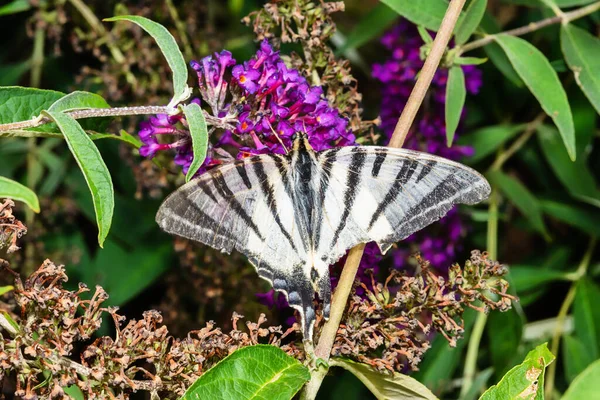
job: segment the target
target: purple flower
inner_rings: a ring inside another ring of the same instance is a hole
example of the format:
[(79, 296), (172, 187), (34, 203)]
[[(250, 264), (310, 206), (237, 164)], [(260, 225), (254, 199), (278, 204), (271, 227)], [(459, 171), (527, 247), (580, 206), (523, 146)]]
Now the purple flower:
[[(254, 57), (243, 63), (237, 65), (230, 52), (224, 51), (205, 57), (199, 61), (191, 61), (189, 66), (196, 71), (201, 99), (192, 100), (210, 109), (210, 115), (228, 123), (233, 128), (216, 130), (212, 134), (213, 143), (209, 145), (207, 158), (198, 173), (202, 173), (212, 166), (220, 164), (226, 152), (237, 158), (272, 152), (284, 154), (291, 148), (293, 132), (305, 131), (310, 142), (317, 151), (337, 146), (355, 145), (355, 137), (348, 128), (348, 121), (340, 115), (339, 110), (331, 107), (323, 95), (323, 89), (319, 86), (313, 86), (296, 70), (286, 66), (279, 54), (264, 39)], [(141, 156), (152, 157), (164, 150), (175, 151), (175, 162), (185, 173), (194, 159), (184, 117), (179, 115), (172, 117), (159, 115), (141, 123), (139, 135), (144, 144), (140, 150)]]
[[(416, 76), (423, 64), (420, 54), (420, 48), (423, 44), (415, 26), (404, 20), (382, 36), (381, 42), (391, 53), (383, 63), (373, 65), (372, 76), (381, 82), (381, 128), (389, 138), (415, 84)], [(405, 147), (431, 153), (455, 160), (472, 154), (472, 147), (454, 145), (449, 148), (446, 144), (446, 133), (444, 117), (445, 107), (445, 96), (448, 73), (447, 69), (438, 69), (430, 87), (426, 102), (405, 142)], [(460, 241), (467, 230), (457, 211), (453, 209), (440, 222), (412, 235), (404, 241), (416, 246), (425, 258), (434, 266), (440, 268), (447, 268), (454, 259), (456, 252), (460, 247)], [(463, 66), (467, 91), (472, 94), (477, 94), (482, 84), (481, 73), (475, 66)], [(394, 264), (398, 267), (403, 267), (410, 252), (401, 247), (392, 254)]]

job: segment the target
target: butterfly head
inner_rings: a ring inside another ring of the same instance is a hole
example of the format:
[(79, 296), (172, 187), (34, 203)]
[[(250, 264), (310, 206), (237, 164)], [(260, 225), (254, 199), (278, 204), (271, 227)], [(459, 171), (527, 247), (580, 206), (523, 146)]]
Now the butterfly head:
[(292, 135), (293, 145), (293, 150), (296, 151), (303, 150), (312, 151), (313, 149), (309, 142), (307, 133), (302, 131), (297, 131)]

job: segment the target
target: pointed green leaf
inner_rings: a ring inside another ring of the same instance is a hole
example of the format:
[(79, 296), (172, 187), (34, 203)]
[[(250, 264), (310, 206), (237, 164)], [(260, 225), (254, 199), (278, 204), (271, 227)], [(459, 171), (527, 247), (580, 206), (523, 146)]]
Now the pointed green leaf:
[(488, 316), (487, 327), (486, 331), (489, 338), (489, 347), (492, 363), (497, 377), (501, 377), (514, 363), (520, 361), (514, 357), (517, 355), (523, 332), (524, 321), (515, 308), (502, 312), (493, 312)]
[(128, 15), (123, 15), (105, 19), (103, 21), (129, 21), (135, 23), (153, 37), (166, 59), (169, 66), (173, 73), (173, 79), (174, 95), (168, 106), (174, 107), (181, 102), (187, 99), (191, 94), (191, 88), (188, 87), (187, 82), (188, 75), (186, 62), (174, 38), (166, 28), (160, 24), (140, 16)]
[(56, 123), (66, 139), (68, 146), (84, 176), (91, 193), (99, 231), (98, 241), (101, 248), (111, 227), (114, 208), (114, 191), (111, 176), (101, 155), (91, 139), (77, 122), (77, 121), (67, 114), (61, 112), (45, 111), (46, 114)]
[(470, 164), (480, 161), (497, 150), (501, 145), (509, 140), (525, 129), (526, 124), (518, 124), (516, 125), (497, 125), (484, 127), (467, 134), (460, 137), (458, 141), (459, 145), (465, 145), (472, 146), (474, 150), (474, 154), (470, 157), (466, 158), (465, 161)]
[(523, 82), (513, 67), (508, 58), (500, 46), (496, 43), (492, 42), (485, 46), (484, 50), (489, 58), (499, 71), (510, 81), (517, 87), (523, 87)]
[(566, 24), (561, 27), (561, 33), (560, 37), (562, 50), (569, 67), (573, 72), (577, 83), (599, 114), (600, 112), (600, 39), (586, 31), (571, 24)]
[(456, 25), (455, 32), (455, 41), (457, 45), (464, 44), (478, 27), (484, 15), (487, 5), (487, 0), (472, 0), (465, 12), (464, 18)]
[(544, 373), (547, 366), (556, 358), (548, 349), (545, 342), (529, 352), (524, 361), (507, 372), (497, 385), (490, 387), (480, 398), (480, 400), (516, 399), (520, 398), (527, 399), (543, 399), (544, 377)]
[(357, 377), (373, 394), (379, 400), (387, 399), (436, 400), (437, 398), (426, 386), (410, 376), (395, 372), (391, 373), (382, 373), (375, 370), (369, 365), (342, 358), (331, 358), (329, 365), (344, 368)]
[(28, 0), (13, 0), (13, 1), (0, 7), (0, 16), (13, 14), (29, 10), (32, 6)]
[(355, 25), (352, 31), (347, 35), (346, 40), (342, 47), (336, 50), (336, 54), (343, 54), (345, 51), (358, 48), (377, 37), (391, 25), (394, 21), (398, 19), (398, 15), (386, 5), (382, 3), (379, 3), (365, 16)]
[[(448, 7), (448, 3), (443, 0), (421, 0), (417, 1), (411, 0), (381, 0), (381, 2), (385, 4), (398, 14), (412, 22), (416, 25), (421, 25), (430, 30), (437, 31)], [(459, 18), (459, 23), (463, 17)]]
[(64, 96), (54, 102), (48, 109), (48, 111), (57, 112), (61, 112), (79, 109), (109, 108), (110, 106), (103, 97), (93, 93), (81, 91), (75, 91)]
[(554, 127), (545, 125), (541, 125), (537, 127), (538, 136), (538, 140), (543, 153), (550, 166), (559, 180), (569, 192), (576, 198), (600, 208), (600, 191), (597, 186), (594, 176), (588, 167), (584, 157), (579, 157), (573, 162), (564, 151), (559, 135)]
[(256, 345), (239, 349), (224, 359), (205, 373), (186, 391), (181, 400), (217, 399), (227, 399), (248, 400), (252, 399), (287, 400), (291, 399), (310, 378), (310, 374), (307, 368), (275, 346), (265, 345)]
[(508, 57), (516, 71), (539, 102), (544, 110), (553, 120), (559, 130), (568, 153), (572, 160), (576, 160), (575, 134), (572, 114), (565, 91), (561, 84), (557, 74), (546, 57), (535, 47), (526, 41), (517, 37), (502, 34), (495, 36), (496, 41), (502, 48)]
[(592, 358), (595, 359), (599, 357), (600, 323), (600, 308), (597, 307), (597, 302), (600, 297), (600, 288), (587, 279), (582, 279), (577, 284), (577, 289), (573, 309), (575, 333), (582, 342)]
[(0, 296), (1, 296), (13, 290), (14, 288), (13, 286), (9, 285), (7, 286), (0, 286)]
[(8, 198), (19, 201), (23, 202), (29, 206), (34, 212), (39, 213), (40, 209), (39, 203), (38, 199), (36, 195), (32, 190), (21, 184), (17, 182), (7, 178), (0, 176), (0, 200), (4, 198)]
[(599, 399), (598, 383), (600, 382), (600, 360), (597, 360), (589, 366), (580, 374), (576, 377), (561, 399), (566, 400)]
[(186, 181), (189, 181), (194, 176), (205, 160), (208, 146), (208, 134), (206, 121), (201, 107), (195, 103), (191, 103), (183, 107), (183, 111), (187, 121), (190, 134), (192, 139), (193, 159), (186, 175)]
[(488, 174), (490, 179), (499, 189), (519, 210), (523, 216), (527, 218), (533, 227), (548, 240), (549, 236), (542, 218), (542, 213), (538, 201), (524, 185), (516, 179), (499, 171), (494, 171)]
[(450, 68), (448, 78), (446, 90), (445, 115), (446, 131), (447, 146), (450, 147), (454, 139), (454, 135), (460, 121), (461, 116), (466, 96), (466, 90), (464, 74), (460, 66), (455, 66)]
[(564, 350), (562, 351), (565, 370), (565, 376), (568, 382), (572, 382), (587, 366), (591, 364), (594, 360), (585, 346), (582, 341), (571, 335), (565, 335), (563, 338), (563, 342)]
[(538, 266), (512, 265), (510, 268), (511, 285), (519, 294), (523, 292), (541, 287), (551, 282), (558, 281), (565, 281), (569, 280), (569, 272), (545, 269)]
[(544, 213), (563, 222), (579, 229), (591, 235), (600, 236), (600, 216), (597, 212), (593, 212), (584, 208), (584, 207), (548, 200), (543, 200), (539, 202), (540, 206)]
[(453, 60), (454, 65), (480, 65), (488, 61), (488, 59), (487, 58), (467, 57), (458, 57)]

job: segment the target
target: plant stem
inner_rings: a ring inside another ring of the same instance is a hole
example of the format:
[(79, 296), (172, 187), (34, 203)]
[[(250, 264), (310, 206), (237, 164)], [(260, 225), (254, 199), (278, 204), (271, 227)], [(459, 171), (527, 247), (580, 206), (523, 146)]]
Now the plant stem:
[[(547, 26), (559, 23), (565, 24), (588, 15), (596, 11), (600, 10), (600, 1), (581, 8), (545, 19), (517, 28), (500, 33), (500, 34), (514, 36), (519, 36), (536, 31)], [(480, 39), (467, 43), (460, 47), (457, 56), (459, 56), (464, 53), (484, 46), (494, 41), (498, 34), (490, 34), (492, 35), (487, 35)]]
[[(466, 0), (451, 0), (431, 48), (431, 52), (425, 61), (415, 85), (403, 110), (389, 143), (389, 147), (402, 147), (411, 126), (420, 107), (447, 46), (461, 11)], [(338, 286), (333, 296), (330, 319), (325, 323), (314, 355), (328, 362), (338, 329), (361, 259), (366, 244), (360, 244), (351, 249), (343, 269)], [(313, 400), (317, 393), (327, 372), (327, 368), (321, 367), (311, 373), (311, 379), (304, 388), (301, 396), (302, 400)]]
[[(463, 398), (469, 391), (473, 383), (476, 373), (478, 352), (481, 340), (487, 320), (487, 314), (483, 313), (479, 313), (470, 336), (465, 362), (463, 374), (463, 383), (461, 388), (460, 397)], [(497, 259), (498, 249), (497, 251), (498, 235), (498, 196), (497, 191), (493, 189), (489, 201), (488, 214), (489, 212), (487, 232), (487, 251), (491, 259)]]
[[(75, 119), (79, 119), (97, 117), (110, 117), (136, 115), (171, 114), (175, 109), (168, 106), (135, 106), (131, 107), (122, 107), (95, 109), (76, 110), (65, 113)], [(29, 120), (5, 124), (0, 124), (0, 138), (3, 132), (35, 127), (52, 122), (47, 117), (40, 117)], [(218, 118), (205, 113), (206, 122), (214, 126), (232, 129), (231, 121), (227, 119)]]
[(431, 47), (431, 51), (419, 73), (419, 77), (412, 91), (405, 107), (397, 123), (388, 146), (393, 147), (402, 147), (405, 139), (427, 92), (436, 71), (443, 56), (461, 11), (466, 0), (452, 0), (449, 6)]
[(544, 120), (547, 116), (546, 112), (541, 112), (534, 120), (527, 124), (526, 128), (522, 135), (516, 140), (513, 143), (508, 149), (500, 153), (490, 168), (490, 170), (500, 170), (503, 164), (510, 158), (519, 150), (520, 150), (533, 134), (537, 128)]
[[(575, 298), (578, 282), (582, 278), (585, 276), (596, 244), (596, 238), (592, 237), (589, 242), (588, 247), (582, 259), (576, 272), (579, 278), (571, 284), (571, 286), (562, 304), (558, 314), (550, 348), (551, 353), (558, 357), (560, 339), (564, 330), (563, 327), (569, 310)], [(554, 388), (557, 361), (549, 365), (546, 375), (546, 382), (544, 390), (547, 396), (551, 398)]]

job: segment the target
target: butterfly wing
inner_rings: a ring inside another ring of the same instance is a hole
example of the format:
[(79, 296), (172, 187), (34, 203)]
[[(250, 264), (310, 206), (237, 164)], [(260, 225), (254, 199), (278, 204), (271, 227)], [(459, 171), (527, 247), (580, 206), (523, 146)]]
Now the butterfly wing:
[[(261, 277), (269, 281), (275, 289), (286, 294), (290, 304), (301, 312), (304, 323), (305, 304), (312, 305), (314, 289), (305, 277), (306, 250), (308, 246), (306, 238), (298, 228), (289, 177), (290, 170), (288, 157), (275, 154), (266, 154), (249, 158), (215, 168), (184, 185), (168, 197), (161, 206), (156, 217), (157, 223), (167, 232), (200, 242), (227, 253), (235, 249), (247, 256)], [(314, 313), (308, 317), (314, 320)]]
[(373, 241), (377, 242), (382, 252), (386, 252), (393, 244), (443, 217), (457, 203), (472, 204), (482, 201), (489, 196), (490, 187), (485, 178), (469, 167), (437, 156), (409, 150), (370, 146), (366, 147), (350, 147), (328, 150), (318, 153), (318, 159), (323, 171), (322, 181), (328, 181), (321, 207), (323, 223), (315, 227), (318, 256), (326, 263), (334, 263), (350, 248), (358, 244)]

